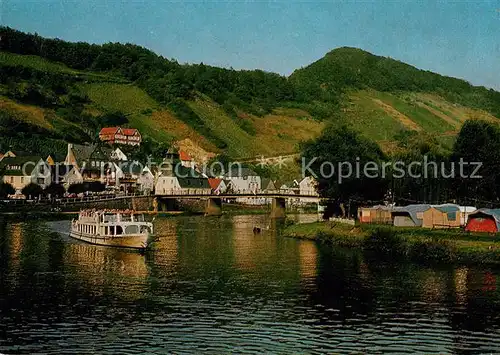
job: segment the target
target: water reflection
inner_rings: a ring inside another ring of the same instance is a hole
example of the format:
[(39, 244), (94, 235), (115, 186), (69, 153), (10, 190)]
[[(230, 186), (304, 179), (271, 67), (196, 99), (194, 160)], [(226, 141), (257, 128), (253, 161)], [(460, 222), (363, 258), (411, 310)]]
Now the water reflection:
[(101, 247), (97, 247), (87, 244), (73, 243), (65, 250), (64, 261), (68, 267), (70, 272), (81, 281), (85, 282), (86, 286), (95, 295), (113, 294), (122, 298), (126, 298), (131, 300), (141, 298), (145, 288), (145, 282), (148, 275), (148, 269), (146, 265), (145, 257), (135, 252), (117, 249)]
[[(117, 249), (98, 247), (74, 241), (67, 236), (68, 222), (48, 223), (0, 223), (0, 352), (45, 353), (73, 352), (80, 353), (135, 353), (139, 352), (212, 353), (353, 353), (498, 353), (500, 348), (500, 293), (497, 288), (499, 271), (478, 267), (428, 267), (407, 263), (392, 264), (366, 260), (361, 252), (320, 246), (312, 242), (283, 238), (278, 232), (280, 225), (264, 216), (223, 216), (219, 217), (182, 217), (159, 219), (155, 221), (159, 238), (154, 252), (142, 255)], [(253, 234), (254, 225), (263, 228), (261, 233)]]
[(311, 285), (315, 283), (317, 274), (318, 252), (318, 248), (316, 244), (312, 243), (300, 243), (298, 248), (299, 252), (299, 258), (300, 274), (301, 278), (305, 284)]

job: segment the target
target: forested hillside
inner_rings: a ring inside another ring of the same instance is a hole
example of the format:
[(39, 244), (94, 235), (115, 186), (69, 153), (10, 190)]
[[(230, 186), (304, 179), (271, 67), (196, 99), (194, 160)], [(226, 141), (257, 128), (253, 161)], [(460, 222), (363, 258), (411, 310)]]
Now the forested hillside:
[(322, 59), (305, 68), (295, 71), (289, 78), (273, 73), (219, 68), (201, 64), (180, 64), (137, 45), (113, 43), (101, 45), (67, 42), (25, 33), (1, 26), (0, 81), (0, 123), (1, 127), (0, 150), (12, 148), (43, 154), (54, 151), (63, 152), (67, 141), (79, 143), (95, 141), (100, 128), (109, 125), (131, 126), (140, 129), (146, 139), (143, 154), (159, 154), (173, 142), (186, 139), (208, 152), (225, 153), (233, 157), (244, 157), (298, 152), (300, 142), (317, 136), (326, 125), (333, 122), (348, 124), (387, 150), (395, 149), (408, 132), (431, 139), (438, 137), (443, 147), (450, 147), (463, 122), (471, 117), (495, 121), (500, 114), (500, 93), (471, 85), (464, 81), (420, 70), (389, 58), (378, 57), (358, 49), (342, 48), (330, 52)]

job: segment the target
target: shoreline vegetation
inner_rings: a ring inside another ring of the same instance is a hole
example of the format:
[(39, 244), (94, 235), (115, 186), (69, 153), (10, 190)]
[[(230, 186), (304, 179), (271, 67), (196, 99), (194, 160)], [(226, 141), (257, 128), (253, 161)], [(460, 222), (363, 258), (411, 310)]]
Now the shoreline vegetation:
[(283, 231), (283, 236), (288, 237), (314, 241), (334, 247), (349, 248), (362, 250), (366, 256), (388, 261), (409, 260), (421, 263), (476, 264), (500, 265), (500, 236), (476, 233), (470, 234), (458, 229), (452, 230), (435, 230), (377, 225), (359, 225), (352, 226), (331, 222), (313, 222), (315, 223), (296, 224), (288, 225)]

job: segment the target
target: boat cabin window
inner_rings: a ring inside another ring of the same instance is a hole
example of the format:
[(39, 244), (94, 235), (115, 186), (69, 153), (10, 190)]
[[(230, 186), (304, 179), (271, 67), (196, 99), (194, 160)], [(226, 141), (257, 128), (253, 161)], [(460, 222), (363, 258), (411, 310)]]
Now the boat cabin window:
[(142, 214), (137, 214), (135, 215), (134, 216), (134, 221), (139, 222), (144, 222), (144, 215)]
[(121, 221), (126, 222), (130, 222), (132, 221), (132, 217), (131, 214), (121, 214)]
[(106, 214), (102, 217), (104, 218), (104, 222), (116, 222), (117, 218), (116, 220), (116, 215), (112, 214)]
[(125, 234), (137, 234), (139, 233), (139, 229), (137, 225), (130, 225), (125, 227)]
[(120, 235), (123, 234), (123, 230), (121, 226), (116, 226), (116, 235)]

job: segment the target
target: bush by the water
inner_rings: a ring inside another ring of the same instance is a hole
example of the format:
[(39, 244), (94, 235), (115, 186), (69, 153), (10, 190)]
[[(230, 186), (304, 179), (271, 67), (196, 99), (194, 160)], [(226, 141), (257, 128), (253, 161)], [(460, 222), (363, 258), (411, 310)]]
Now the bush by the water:
[(378, 228), (373, 231), (365, 238), (363, 246), (365, 251), (372, 253), (378, 257), (383, 258), (394, 259), (399, 258), (407, 254), (407, 247), (404, 239), (399, 236), (397, 232), (389, 228)]
[(416, 261), (425, 262), (435, 262), (452, 263), (456, 261), (457, 257), (456, 248), (453, 242), (446, 240), (441, 240), (432, 238), (434, 239), (425, 239), (414, 242), (412, 245), (409, 253), (411, 258)]

